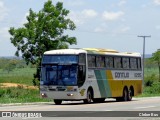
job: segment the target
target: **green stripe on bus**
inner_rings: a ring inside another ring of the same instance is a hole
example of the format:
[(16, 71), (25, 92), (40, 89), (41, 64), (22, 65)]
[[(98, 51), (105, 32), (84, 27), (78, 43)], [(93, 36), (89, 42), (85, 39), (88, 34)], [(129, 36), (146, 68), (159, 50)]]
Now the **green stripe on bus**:
[(107, 79), (106, 72), (106, 70), (101, 70), (101, 74), (103, 81), (103, 85), (104, 83), (105, 90), (107, 97), (111, 97), (111, 93), (109, 83)]
[(101, 97), (111, 97), (111, 93), (108, 81), (106, 75), (106, 71), (104, 70), (98, 71), (100, 70), (95, 70), (95, 73), (98, 85), (100, 91)]
[(105, 90), (106, 92), (105, 88), (102, 76), (100, 71), (99, 70), (95, 70), (95, 75), (97, 80), (98, 86), (100, 91), (101, 97), (106, 97), (107, 96)]

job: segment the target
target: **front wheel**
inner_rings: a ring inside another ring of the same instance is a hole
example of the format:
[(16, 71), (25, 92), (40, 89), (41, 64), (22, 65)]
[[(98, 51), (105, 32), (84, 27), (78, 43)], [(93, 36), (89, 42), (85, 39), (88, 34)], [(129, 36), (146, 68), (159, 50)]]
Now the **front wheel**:
[(90, 90), (88, 90), (87, 93), (87, 99), (84, 99), (84, 103), (86, 104), (90, 104), (92, 100), (92, 94)]
[(54, 101), (56, 105), (60, 105), (62, 102), (62, 100), (54, 100)]

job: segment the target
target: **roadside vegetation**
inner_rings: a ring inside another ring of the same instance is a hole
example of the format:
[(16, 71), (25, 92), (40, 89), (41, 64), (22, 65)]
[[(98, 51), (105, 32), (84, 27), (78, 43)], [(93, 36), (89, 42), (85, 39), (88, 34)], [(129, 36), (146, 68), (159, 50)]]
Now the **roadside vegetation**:
[(145, 59), (145, 72), (144, 76), (145, 75), (144, 81), (143, 92), (141, 96), (140, 94), (140, 97), (151, 96), (160, 96), (160, 49), (159, 49), (154, 53), (152, 58), (149, 58)]
[[(36, 71), (36, 67), (30, 64), (27, 66), (24, 60), (17, 58), (0, 58), (0, 104), (9, 103), (19, 103), (38, 102), (44, 102), (49, 101), (51, 100), (42, 99), (40, 96), (39, 92), (39, 88), (35, 86), (33, 86), (33, 75)], [(14, 62), (13, 64), (11, 63)]]

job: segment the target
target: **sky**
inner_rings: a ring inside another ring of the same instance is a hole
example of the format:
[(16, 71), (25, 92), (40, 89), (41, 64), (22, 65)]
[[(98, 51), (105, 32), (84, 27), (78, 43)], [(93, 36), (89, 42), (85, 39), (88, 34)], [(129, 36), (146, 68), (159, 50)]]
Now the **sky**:
[[(77, 45), (71, 45), (70, 48), (100, 48), (113, 49), (117, 50), (121, 52), (136, 52), (143, 53), (143, 37), (137, 37), (138, 35), (147, 36), (152, 35), (144, 40), (146, 41), (145, 48), (145, 53), (150, 54), (154, 53), (158, 49), (160, 49), (160, 0), (98, 0), (53, 0), (54, 5), (59, 1), (63, 2), (64, 8), (69, 10), (70, 12), (68, 16), (76, 25), (76, 30), (72, 31), (67, 31), (67, 35), (68, 34), (77, 38)], [(16, 49), (10, 41), (10, 35), (7, 31), (12, 27), (18, 28), (23, 26), (26, 21), (26, 17), (28, 14), (30, 7), (33, 11), (37, 12), (43, 8), (44, 3), (47, 0), (0, 0), (0, 56), (14, 56)]]

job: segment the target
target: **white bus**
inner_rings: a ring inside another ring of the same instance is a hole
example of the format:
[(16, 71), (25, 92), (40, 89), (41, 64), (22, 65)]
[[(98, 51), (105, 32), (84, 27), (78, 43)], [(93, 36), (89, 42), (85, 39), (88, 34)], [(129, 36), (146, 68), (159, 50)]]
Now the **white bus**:
[(142, 76), (141, 55), (138, 53), (121, 53), (115, 50), (106, 49), (88, 48), (83, 48), (81, 49), (63, 49), (47, 51), (44, 53), (42, 61), (41, 74), (40, 89), (40, 93), (43, 98), (49, 98), (54, 99), (55, 104), (60, 104), (64, 101), (78, 100), (82, 100), (86, 103), (97, 102), (103, 102), (107, 98), (114, 98), (118, 101), (129, 101), (133, 98), (131, 97), (142, 93)]

